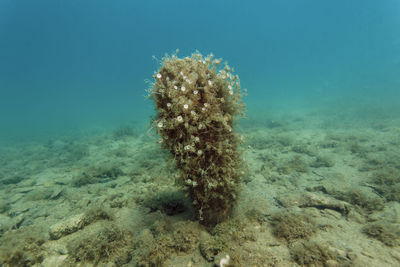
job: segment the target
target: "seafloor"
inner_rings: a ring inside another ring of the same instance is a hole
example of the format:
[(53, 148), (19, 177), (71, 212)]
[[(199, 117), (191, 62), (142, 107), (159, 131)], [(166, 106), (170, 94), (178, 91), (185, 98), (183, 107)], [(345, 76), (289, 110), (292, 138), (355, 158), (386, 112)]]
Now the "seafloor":
[(157, 138), (151, 133), (138, 131), (134, 123), (111, 131), (102, 131), (2, 146), (0, 153), (0, 266), (219, 266), (221, 259), (229, 255), (231, 266), (400, 266), (400, 119), (393, 110), (365, 106), (357, 108), (340, 107), (281, 113), (265, 112), (242, 121), (238, 127), (247, 140), (243, 148), (248, 170), (243, 179), (243, 186), (237, 206), (231, 219), (208, 230), (196, 221), (186, 197), (174, 183), (175, 172), (165, 159), (169, 155), (158, 147)]

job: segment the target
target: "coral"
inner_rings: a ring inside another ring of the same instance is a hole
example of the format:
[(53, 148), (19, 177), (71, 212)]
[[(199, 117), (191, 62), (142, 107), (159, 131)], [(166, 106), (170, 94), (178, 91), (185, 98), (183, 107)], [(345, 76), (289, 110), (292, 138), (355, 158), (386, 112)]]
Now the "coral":
[(196, 52), (191, 57), (179, 58), (175, 55), (164, 57), (160, 70), (154, 75), (155, 81), (154, 85), (149, 94), (154, 100), (157, 113), (153, 123), (161, 137), (160, 142), (165, 149), (169, 150), (180, 173), (179, 182), (186, 187), (198, 218), (203, 224), (212, 225), (224, 220), (229, 216), (236, 200), (238, 193), (243, 164), (239, 147), (242, 137), (234, 131), (235, 120), (244, 115), (244, 105), (238, 76), (232, 74), (231, 68), (227, 65), (220, 67), (221, 59), (213, 59), (213, 54), (204, 58), (200, 53)]

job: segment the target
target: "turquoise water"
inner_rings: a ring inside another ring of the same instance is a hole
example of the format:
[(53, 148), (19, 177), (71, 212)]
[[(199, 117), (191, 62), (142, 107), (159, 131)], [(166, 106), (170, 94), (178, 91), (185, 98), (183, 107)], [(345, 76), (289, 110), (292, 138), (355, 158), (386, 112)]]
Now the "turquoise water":
[(332, 2), (310, 1), (251, 1), (245, 4), (241, 1), (121, 1), (117, 3), (109, 1), (5, 1), (0, 2), (0, 83), (1, 91), (0, 106), (2, 134), (5, 138), (20, 136), (27, 139), (33, 136), (97, 127), (112, 127), (131, 120), (146, 122), (152, 110), (152, 104), (143, 97), (148, 86), (144, 81), (150, 78), (158, 66), (151, 56), (159, 58), (178, 49), (181, 56), (185, 56), (197, 49), (204, 54), (212, 53), (229, 61), (241, 78), (243, 86), (250, 91), (246, 100), (250, 116), (259, 109), (268, 108), (275, 110), (295, 109), (301, 106), (315, 105), (336, 100), (347, 100), (349, 105), (357, 105), (366, 100), (374, 100), (376, 105), (398, 105), (400, 78), (400, 3), (396, 1), (338, 1)]
[[(55, 1), (1, 0), (0, 5), (0, 266), (229, 266), (286, 266), (400, 266), (400, 0), (326, 1), (317, 0), (234, 1), (136, 1), (120, 0)], [(198, 223), (189, 199), (174, 181), (178, 174), (171, 163), (168, 151), (163, 151), (157, 141), (158, 137), (150, 125), (155, 103), (145, 97), (165, 53), (172, 54), (178, 49), (178, 57), (190, 56), (195, 50), (227, 60), (247, 90), (245, 101), (247, 112), (236, 129), (246, 140), (240, 149), (247, 168), (243, 175), (237, 202), (229, 219), (210, 229)]]

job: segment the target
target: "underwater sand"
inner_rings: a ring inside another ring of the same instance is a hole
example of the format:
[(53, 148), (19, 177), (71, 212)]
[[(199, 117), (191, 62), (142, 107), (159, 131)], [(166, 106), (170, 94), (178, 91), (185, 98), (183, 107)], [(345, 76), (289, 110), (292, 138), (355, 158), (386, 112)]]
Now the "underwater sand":
[(376, 109), (344, 110), (315, 109), (282, 114), (261, 114), (242, 121), (239, 128), (248, 141), (242, 146), (249, 170), (243, 178), (243, 186), (237, 206), (231, 219), (208, 230), (195, 220), (187, 198), (174, 183), (175, 172), (165, 159), (168, 155), (159, 148), (156, 135), (138, 132), (133, 124), (113, 130), (82, 135), (53, 138), (46, 141), (2, 146), (0, 154), (0, 261), (2, 266), (213, 266), (229, 254), (231, 266), (400, 266), (400, 119), (387, 110)]

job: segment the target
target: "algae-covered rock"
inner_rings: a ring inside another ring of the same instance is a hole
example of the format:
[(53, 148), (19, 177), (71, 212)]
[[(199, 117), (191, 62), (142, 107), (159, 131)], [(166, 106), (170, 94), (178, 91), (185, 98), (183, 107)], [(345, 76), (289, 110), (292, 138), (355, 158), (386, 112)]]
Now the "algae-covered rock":
[(75, 232), (83, 228), (85, 224), (85, 215), (86, 214), (82, 213), (81, 214), (77, 214), (64, 221), (61, 221), (51, 226), (50, 228), (49, 235), (50, 233), (50, 238), (54, 240), (58, 239), (64, 236)]
[(65, 220), (61, 220), (61, 221), (51, 226), (49, 231), (50, 239), (56, 240), (64, 236), (74, 233), (93, 222), (99, 220), (111, 220), (112, 216), (102, 208), (93, 208), (84, 213), (77, 214)]
[(320, 194), (310, 193), (309, 192), (302, 194), (293, 194), (281, 195), (278, 199), (279, 203), (283, 206), (287, 208), (292, 207), (299, 207), (303, 208), (308, 207), (314, 207), (320, 209), (328, 209), (335, 210), (345, 215), (349, 213), (351, 206), (349, 203), (332, 198)]

